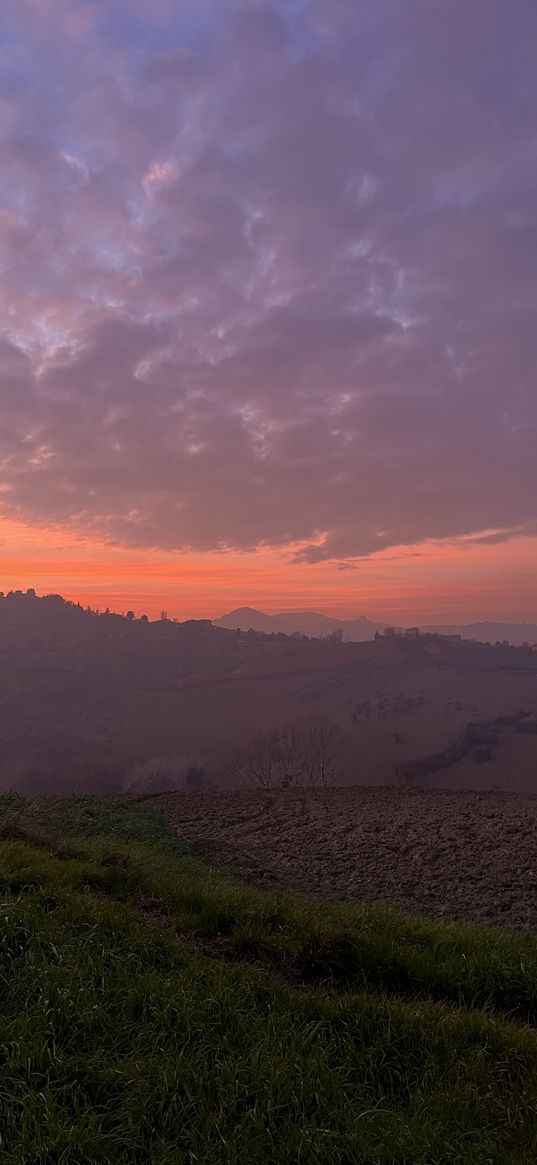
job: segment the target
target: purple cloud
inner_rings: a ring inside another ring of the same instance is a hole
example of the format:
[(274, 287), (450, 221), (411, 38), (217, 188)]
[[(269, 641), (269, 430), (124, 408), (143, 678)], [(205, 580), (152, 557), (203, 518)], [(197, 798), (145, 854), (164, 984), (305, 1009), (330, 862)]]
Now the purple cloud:
[(269, 2), (134, 0), (6, 0), (3, 6), (0, 207), (2, 425), (0, 429), (0, 502), (6, 515), (58, 523), (129, 545), (206, 549), (302, 544), (301, 561), (346, 560), (429, 538), (496, 540), (535, 530), (537, 519), (537, 337), (535, 299), (537, 268), (535, 43), (537, 12), (532, 1), (520, 0), (515, 19), (501, 0), (476, 0), (471, 6), (444, 1), (273, 0)]

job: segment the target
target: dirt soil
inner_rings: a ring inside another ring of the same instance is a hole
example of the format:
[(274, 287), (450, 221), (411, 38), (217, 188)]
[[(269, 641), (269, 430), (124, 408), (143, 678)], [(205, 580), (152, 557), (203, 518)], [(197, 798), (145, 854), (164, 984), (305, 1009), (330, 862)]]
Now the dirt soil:
[(385, 903), (436, 918), (473, 921), (519, 929), (537, 929), (537, 797), (529, 795), (353, 787), (311, 794), (246, 792), (160, 795), (153, 801), (184, 840), (213, 866), (224, 867), (243, 879), (266, 889), (298, 891), (319, 900)]

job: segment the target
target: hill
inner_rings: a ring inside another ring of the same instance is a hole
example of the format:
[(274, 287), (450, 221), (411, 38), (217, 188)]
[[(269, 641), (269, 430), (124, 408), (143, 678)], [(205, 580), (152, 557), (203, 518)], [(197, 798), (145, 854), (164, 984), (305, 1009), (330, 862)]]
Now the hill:
[(443, 1165), (522, 1165), (537, 1158), (537, 942), (534, 937), (433, 923), (381, 909), (354, 906), (322, 907), (298, 898), (265, 894), (239, 884), (194, 858), (155, 813), (134, 805), (81, 799), (33, 801), (4, 797), (0, 803), (0, 875), (3, 886), (1, 961), (2, 978), (0, 1138), (5, 1165), (62, 1161), (62, 1165), (172, 1165), (188, 1161), (206, 1165), (273, 1165), (413, 1162)]
[(521, 646), (525, 644), (533, 645), (537, 643), (537, 625), (524, 623), (494, 622), (478, 622), (468, 624), (454, 625), (423, 626), (422, 630), (445, 635), (458, 634), (467, 639), (493, 644), (505, 641), (514, 646)]
[(284, 612), (272, 615), (268, 615), (249, 607), (241, 607), (212, 621), (216, 626), (247, 631), (251, 629), (267, 633), (302, 634), (313, 637), (325, 637), (341, 629), (346, 640), (356, 642), (373, 640), (376, 632), (383, 632), (386, 626), (384, 622), (371, 622), (364, 616), (354, 620), (339, 620), (317, 612), (307, 611)]
[(535, 790), (537, 777), (536, 735), (532, 718), (537, 716), (537, 656), (528, 649), (490, 646), (429, 636), (384, 638), (362, 643), (293, 638), (280, 633), (244, 632), (215, 627), (208, 621), (153, 621), (85, 610), (56, 596), (40, 599), (32, 594), (0, 596), (0, 787), (38, 792), (109, 791), (131, 788), (179, 787), (188, 776), (220, 786), (244, 783), (237, 771), (235, 751), (257, 733), (278, 731), (284, 726), (305, 726), (328, 720), (339, 731), (347, 760), (338, 775), (339, 783), (386, 784), (401, 781), (462, 787)]
[[(241, 607), (212, 621), (214, 625), (232, 629), (248, 630), (252, 629), (268, 633), (273, 632), (296, 633), (324, 637), (340, 629), (346, 641), (357, 642), (372, 640), (377, 632), (383, 633), (387, 625), (386, 621), (372, 621), (363, 615), (354, 620), (334, 618), (317, 612), (305, 611), (286, 612), (269, 615), (249, 607)], [(467, 639), (492, 644), (505, 641), (514, 646), (537, 643), (537, 624), (515, 623), (477, 622), (479, 623), (444, 625), (419, 625), (422, 631), (446, 636), (459, 635)]]

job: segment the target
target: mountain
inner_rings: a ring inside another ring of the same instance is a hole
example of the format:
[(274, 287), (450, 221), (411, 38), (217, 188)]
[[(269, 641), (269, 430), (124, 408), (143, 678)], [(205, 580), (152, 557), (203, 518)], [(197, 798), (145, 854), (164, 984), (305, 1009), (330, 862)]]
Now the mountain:
[(274, 626), (274, 617), (250, 607), (244, 606), (220, 617), (212, 620), (213, 625), (233, 630), (239, 629), (245, 631), (252, 630), (269, 633), (280, 629)]
[(286, 612), (270, 615), (249, 607), (242, 607), (213, 620), (214, 625), (229, 629), (252, 630), (268, 633), (278, 633), (291, 634), (295, 632), (312, 637), (326, 637), (339, 629), (343, 630), (344, 638), (349, 641), (360, 642), (374, 640), (375, 633), (384, 631), (387, 624), (383, 622), (372, 622), (364, 616), (354, 620), (337, 619), (320, 613), (306, 610), (293, 612)]
[(469, 624), (453, 625), (423, 626), (422, 630), (443, 635), (458, 634), (467, 639), (471, 639), (481, 642), (488, 642), (493, 643), (507, 641), (514, 646), (520, 646), (526, 643), (533, 644), (537, 643), (537, 624), (514, 623), (478, 622)]
[[(250, 607), (241, 607), (212, 621), (214, 625), (229, 629), (253, 630), (269, 633), (291, 634), (295, 632), (312, 637), (326, 637), (341, 628), (345, 640), (356, 642), (373, 640), (376, 632), (383, 632), (387, 624), (370, 620), (364, 616), (354, 619), (336, 619), (320, 613), (306, 610), (269, 615)], [(537, 624), (479, 622), (459, 625), (422, 625), (421, 630), (443, 635), (460, 635), (466, 639), (492, 643), (507, 641), (515, 646), (537, 643)]]

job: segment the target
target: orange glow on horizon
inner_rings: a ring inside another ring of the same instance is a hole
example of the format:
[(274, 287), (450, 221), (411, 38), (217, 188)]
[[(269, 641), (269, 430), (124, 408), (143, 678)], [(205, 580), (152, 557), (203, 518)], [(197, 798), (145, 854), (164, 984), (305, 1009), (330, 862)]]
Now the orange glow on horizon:
[(265, 549), (249, 553), (185, 553), (119, 547), (54, 529), (40, 529), (5, 519), (0, 521), (0, 590), (34, 587), (39, 594), (56, 592), (87, 605), (121, 611), (132, 609), (155, 619), (163, 608), (174, 618), (215, 617), (238, 606), (249, 605), (271, 613), (284, 610), (315, 609), (344, 619), (364, 615), (408, 625), (413, 622), (470, 622), (484, 619), (537, 622), (535, 571), (537, 564), (537, 539), (519, 538), (503, 544), (479, 544), (468, 541), (434, 542), (384, 551), (369, 559), (359, 560), (343, 570), (334, 563), (296, 564), (282, 549)]

